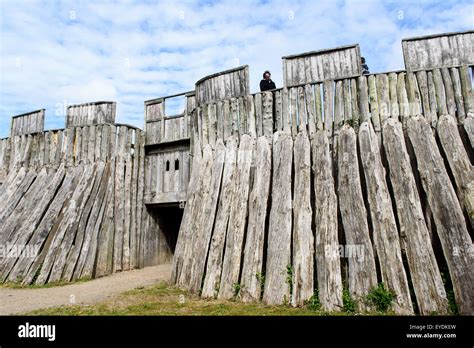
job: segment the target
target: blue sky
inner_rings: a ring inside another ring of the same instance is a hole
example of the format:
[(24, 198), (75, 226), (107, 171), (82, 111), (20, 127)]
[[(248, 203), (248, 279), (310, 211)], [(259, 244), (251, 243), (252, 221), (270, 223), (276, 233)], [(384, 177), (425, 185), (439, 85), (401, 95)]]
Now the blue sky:
[(278, 87), (282, 85), (281, 56), (358, 42), (372, 72), (404, 69), (401, 44), (402, 38), (426, 34), (474, 29), (474, 4), (470, 1), (391, 1), (357, 0), (297, 1), (293, 0), (263, 1), (108, 1), (0, 0), (0, 138), (9, 135), (10, 116), (41, 108), (46, 108), (46, 129), (63, 128), (66, 105), (102, 100), (117, 101), (117, 122), (143, 126), (143, 104), (145, 100), (191, 90), (198, 79), (208, 74), (244, 64), (250, 65), (251, 92), (257, 92), (262, 72), (269, 68)]

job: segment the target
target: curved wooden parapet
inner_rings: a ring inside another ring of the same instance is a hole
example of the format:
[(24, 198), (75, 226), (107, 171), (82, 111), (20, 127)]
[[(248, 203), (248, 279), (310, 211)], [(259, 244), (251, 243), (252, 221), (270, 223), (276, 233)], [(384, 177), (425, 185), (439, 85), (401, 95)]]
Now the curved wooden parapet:
[(474, 30), (469, 31), (448, 33), (408, 38), (402, 40), (402, 46), (406, 70), (412, 72), (437, 68), (448, 68), (474, 64)]
[(78, 126), (83, 126), (101, 124), (115, 124), (116, 107), (116, 103), (109, 101), (100, 101), (94, 102), (67, 106), (66, 124), (66, 128)]
[(282, 57), (284, 86), (289, 87), (331, 80), (355, 77), (361, 75), (361, 68), (360, 49), (358, 44), (353, 44), (329, 49), (314, 51)]
[(235, 98), (247, 95), (250, 93), (249, 79), (249, 70), (248, 65), (238, 67), (217, 73), (204, 77), (195, 83), (196, 101), (197, 105), (201, 105), (226, 99)]

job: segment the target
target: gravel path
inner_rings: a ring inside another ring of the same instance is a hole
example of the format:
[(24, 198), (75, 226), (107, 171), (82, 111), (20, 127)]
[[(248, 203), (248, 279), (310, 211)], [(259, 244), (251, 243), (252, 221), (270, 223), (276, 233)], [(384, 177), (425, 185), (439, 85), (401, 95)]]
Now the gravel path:
[(7, 315), (23, 313), (38, 309), (74, 304), (90, 304), (102, 301), (126, 291), (140, 287), (149, 286), (160, 282), (169, 280), (171, 272), (171, 265), (165, 264), (141, 269), (117, 273), (110, 276), (104, 277), (81, 283), (49, 288), (34, 288), (28, 289), (0, 288), (0, 315)]

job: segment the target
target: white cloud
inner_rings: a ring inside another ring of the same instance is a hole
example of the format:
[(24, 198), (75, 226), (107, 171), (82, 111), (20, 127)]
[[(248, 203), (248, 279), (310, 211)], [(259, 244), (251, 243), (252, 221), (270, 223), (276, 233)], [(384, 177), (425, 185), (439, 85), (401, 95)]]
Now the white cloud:
[(400, 42), (402, 38), (422, 34), (469, 29), (474, 25), (474, 5), (466, 1), (434, 2), (356, 0), (350, 1), (300, 1), (282, 0), (257, 2), (228, 0), (216, 2), (166, 1), (52, 1), (2, 0), (0, 4), (0, 137), (7, 136), (10, 115), (46, 107), (46, 126), (55, 128), (64, 126), (63, 116), (55, 117), (57, 104), (109, 100), (117, 100), (117, 121), (143, 126), (143, 100), (193, 89), (195, 82), (202, 76), (241, 64), (250, 64), (251, 91), (257, 91), (262, 71), (270, 69), (278, 86), (282, 85), (281, 56), (351, 43), (359, 43), (372, 71), (384, 71), (404, 68)]

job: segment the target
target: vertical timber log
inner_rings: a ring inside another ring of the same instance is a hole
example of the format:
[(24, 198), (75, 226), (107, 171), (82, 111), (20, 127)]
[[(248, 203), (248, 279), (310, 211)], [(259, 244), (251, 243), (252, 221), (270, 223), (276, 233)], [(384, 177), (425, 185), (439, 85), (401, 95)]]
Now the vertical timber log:
[(348, 261), (349, 263), (349, 274), (348, 285), (351, 296), (357, 301), (360, 310), (370, 309), (365, 304), (365, 297), (377, 284), (377, 278), (372, 243), (370, 239), (367, 218), (367, 214), (362, 194), (361, 184), (358, 163), (356, 136), (354, 129), (348, 125), (344, 125), (340, 132), (339, 138), (338, 171), (338, 196), (340, 209), (347, 245), (353, 248), (359, 252), (349, 253)]
[(288, 303), (290, 299), (290, 288), (287, 280), (287, 276), (288, 267), (291, 267), (291, 242), (292, 220), (292, 196), (290, 179), (292, 171), (293, 143), (291, 135), (285, 132), (276, 132), (273, 136), (273, 172), (271, 196), (271, 207), (269, 221), (269, 226), (267, 256), (263, 302), (267, 304), (279, 304)]
[(324, 310), (332, 311), (341, 309), (343, 305), (342, 296), (342, 281), (339, 254), (338, 229), (338, 219), (337, 214), (338, 208), (332, 172), (332, 160), (329, 145), (329, 140), (323, 131), (319, 130), (316, 134), (312, 142), (312, 151), (314, 179), (315, 207), (315, 251), (318, 291), (319, 299)]
[(240, 297), (244, 302), (259, 301), (261, 296), (263, 276), (263, 263), (265, 232), (265, 224), (267, 216), (267, 207), (269, 195), (271, 176), (271, 149), (267, 138), (263, 136), (257, 139), (256, 154), (256, 160), (255, 181), (249, 199), (249, 215), (246, 240), (244, 252)]
[(292, 297), (291, 302), (293, 306), (301, 305), (311, 298), (314, 288), (313, 280), (314, 270), (314, 238), (312, 228), (311, 185), (311, 166), (310, 143), (305, 128), (296, 137), (294, 144), (294, 172), (295, 176), (294, 181), (293, 208), (293, 246)]

